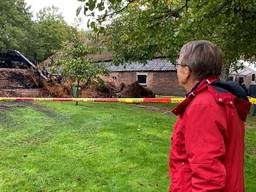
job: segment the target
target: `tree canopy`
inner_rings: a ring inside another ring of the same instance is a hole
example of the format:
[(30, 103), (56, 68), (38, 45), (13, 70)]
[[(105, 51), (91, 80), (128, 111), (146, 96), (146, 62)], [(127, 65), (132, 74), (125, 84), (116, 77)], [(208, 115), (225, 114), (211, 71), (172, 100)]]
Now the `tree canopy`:
[[(115, 62), (119, 63), (124, 61), (148, 59), (159, 56), (165, 56), (169, 58), (174, 62), (181, 46), (186, 42), (191, 40), (202, 39), (210, 40), (222, 48), (226, 59), (226, 75), (231, 65), (236, 66), (236, 61), (240, 59), (255, 59), (256, 49), (256, 0), (212, 0), (208, 1), (172, 0), (104, 0), (99, 1), (93, 0), (87, 0), (83, 8), (79, 8), (78, 12), (83, 10), (85, 15), (89, 18), (88, 25), (96, 31), (105, 33), (105, 41), (108, 46), (113, 52)], [(106, 29), (103, 32), (102, 26)]]
[(40, 10), (32, 27), (32, 31), (33, 35), (31, 39), (31, 44), (33, 47), (32, 51), (33, 49), (34, 56), (33, 54), (34, 59), (38, 61), (42, 61), (50, 56), (60, 49), (62, 48), (62, 44), (67, 41), (70, 41), (73, 37), (77, 35), (77, 31), (74, 27), (70, 26), (64, 21), (63, 17), (59, 12), (58, 8), (54, 7), (47, 7)]
[(0, 0), (0, 50), (9, 49), (14, 49), (18, 50), (24, 54), (35, 62), (40, 62), (47, 58), (55, 52), (60, 49), (63, 43), (68, 40), (73, 36), (77, 34), (77, 30), (73, 27), (68, 25), (64, 20), (58, 9), (54, 7), (43, 8), (37, 15), (35, 21), (32, 17), (32, 14), (29, 7), (26, 4), (24, 0)]
[(18, 49), (22, 47), (27, 41), (29, 37), (29, 30), (32, 24), (31, 18), (32, 16), (24, 1), (10, 0), (1, 0), (0, 3), (0, 48), (3, 49)]

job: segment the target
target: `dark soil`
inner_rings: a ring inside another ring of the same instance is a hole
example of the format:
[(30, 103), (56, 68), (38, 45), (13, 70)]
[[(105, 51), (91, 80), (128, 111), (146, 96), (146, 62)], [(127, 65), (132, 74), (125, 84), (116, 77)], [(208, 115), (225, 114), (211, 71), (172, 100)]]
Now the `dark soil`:
[(59, 113), (58, 115), (56, 112), (49, 108), (36, 103), (30, 102), (11, 101), (10, 101), (8, 102), (0, 102), (0, 122), (8, 120), (8, 114), (5, 112), (10, 111), (11, 111), (15, 109), (16, 108), (23, 108), (30, 107), (39, 112), (44, 113), (47, 117), (54, 118), (59, 117)]

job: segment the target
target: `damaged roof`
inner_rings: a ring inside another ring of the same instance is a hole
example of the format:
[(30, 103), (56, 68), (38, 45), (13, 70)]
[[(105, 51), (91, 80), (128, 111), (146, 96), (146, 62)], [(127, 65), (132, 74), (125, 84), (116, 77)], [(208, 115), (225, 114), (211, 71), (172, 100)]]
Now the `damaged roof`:
[(124, 72), (143, 71), (176, 71), (175, 65), (170, 62), (169, 60), (161, 58), (156, 58), (158, 59), (149, 60), (145, 63), (134, 62), (122, 64), (123, 65), (115, 65), (110, 62), (104, 62), (104, 64), (110, 72)]
[(30, 67), (30, 63), (21, 56), (18, 51), (14, 50), (8, 50), (6, 51), (1, 51), (0, 54), (0, 68), (18, 68), (25, 69)]
[(42, 78), (47, 79), (47, 78), (33, 63), (22, 54), (19, 51), (15, 50), (7, 50), (5, 51), (0, 51), (0, 68), (7, 68), (12, 69), (10, 68), (19, 69), (32, 69), (38, 72), (39, 74)]

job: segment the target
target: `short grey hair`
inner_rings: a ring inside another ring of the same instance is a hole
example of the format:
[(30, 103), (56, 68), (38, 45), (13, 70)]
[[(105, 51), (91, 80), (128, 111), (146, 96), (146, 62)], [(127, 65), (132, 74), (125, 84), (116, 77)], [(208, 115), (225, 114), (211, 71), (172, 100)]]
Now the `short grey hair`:
[(223, 64), (223, 54), (221, 50), (217, 46), (210, 42), (205, 40), (200, 40), (196, 41), (192, 41), (185, 44), (181, 49), (180, 54), (181, 58), (180, 63), (182, 65), (187, 65), (190, 69), (195, 79), (200, 80), (201, 80), (208, 77), (215, 76), (220, 77)]

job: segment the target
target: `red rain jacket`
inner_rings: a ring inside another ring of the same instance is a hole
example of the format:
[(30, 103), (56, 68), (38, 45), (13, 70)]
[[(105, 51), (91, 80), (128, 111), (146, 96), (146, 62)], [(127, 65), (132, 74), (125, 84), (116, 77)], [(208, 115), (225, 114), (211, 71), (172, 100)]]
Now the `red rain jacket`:
[(198, 83), (194, 89), (187, 95), (186, 99), (173, 110), (174, 114), (179, 115), (176, 124), (175, 124), (170, 155), (170, 170), (171, 182), (170, 191), (175, 192), (244, 192), (243, 160), (244, 156), (244, 122), (249, 111), (250, 104), (243, 90), (238, 84), (230, 83), (224, 83), (214, 78), (209, 78)]

